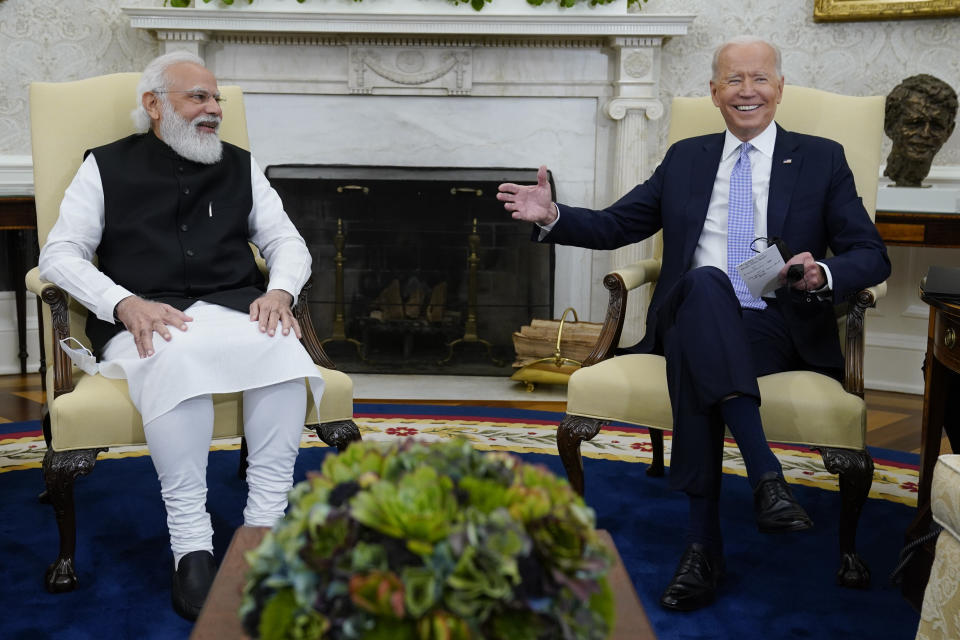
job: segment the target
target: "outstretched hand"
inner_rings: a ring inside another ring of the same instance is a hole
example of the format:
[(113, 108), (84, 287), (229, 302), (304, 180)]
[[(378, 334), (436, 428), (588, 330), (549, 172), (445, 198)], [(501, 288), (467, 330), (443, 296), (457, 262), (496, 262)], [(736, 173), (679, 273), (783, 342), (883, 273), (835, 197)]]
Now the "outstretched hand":
[(504, 209), (511, 213), (513, 219), (522, 220), (547, 226), (556, 220), (557, 214), (551, 198), (551, 193), (547, 178), (547, 166), (539, 166), (536, 185), (519, 185), (512, 183), (500, 184), (497, 199), (504, 203)]
[(301, 330), (297, 321), (291, 309), (293, 298), (289, 293), (280, 289), (272, 289), (252, 302), (249, 309), (251, 321), (259, 321), (259, 330), (274, 337), (278, 323), (281, 325), (283, 335), (289, 335), (291, 328), (298, 339), (302, 337)]
[(182, 331), (187, 331), (187, 322), (192, 321), (192, 317), (177, 309), (167, 304), (149, 301), (138, 296), (132, 295), (120, 301), (116, 306), (116, 316), (133, 335), (138, 354), (142, 359), (154, 355), (152, 337), (154, 330), (166, 341), (170, 341), (172, 337), (167, 327), (172, 325)]

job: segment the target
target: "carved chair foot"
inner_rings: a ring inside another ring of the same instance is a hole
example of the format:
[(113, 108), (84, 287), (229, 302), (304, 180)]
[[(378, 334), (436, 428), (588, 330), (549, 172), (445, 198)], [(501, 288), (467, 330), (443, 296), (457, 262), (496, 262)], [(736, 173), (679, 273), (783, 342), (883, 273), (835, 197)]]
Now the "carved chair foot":
[(602, 420), (567, 414), (558, 427), (557, 434), (557, 440), (558, 450), (572, 488), (580, 495), (584, 496), (584, 477), (580, 446), (582, 442), (591, 440), (599, 431), (603, 424)]
[(72, 558), (59, 558), (47, 568), (45, 576), (45, 588), (50, 593), (62, 593), (72, 591), (77, 587), (78, 581), (74, 570)]
[(362, 440), (359, 429), (352, 420), (343, 421), (324, 423), (316, 425), (310, 425), (316, 432), (319, 438), (329, 446), (335, 447), (340, 451), (344, 451), (351, 442)]
[(65, 451), (58, 451), (48, 448), (43, 459), (43, 475), (47, 490), (45, 492), (54, 511), (60, 540), (58, 557), (48, 568), (45, 575), (45, 588), (52, 593), (71, 591), (76, 588), (77, 580), (74, 568), (74, 560), (76, 545), (76, 521), (73, 492), (75, 478), (89, 474), (94, 468), (98, 454), (106, 449), (100, 448)]
[(836, 580), (839, 585), (854, 588), (867, 588), (870, 578), (870, 570), (856, 552), (856, 535), (861, 512), (868, 498), (873, 479), (874, 465), (872, 458), (866, 450), (852, 450), (822, 447), (820, 451), (826, 470), (839, 476), (841, 507), (839, 522), (839, 545), (842, 556), (841, 564)]
[(867, 566), (855, 552), (842, 553), (841, 565), (836, 575), (836, 583), (847, 588), (865, 589), (869, 587), (870, 579), (870, 571)]

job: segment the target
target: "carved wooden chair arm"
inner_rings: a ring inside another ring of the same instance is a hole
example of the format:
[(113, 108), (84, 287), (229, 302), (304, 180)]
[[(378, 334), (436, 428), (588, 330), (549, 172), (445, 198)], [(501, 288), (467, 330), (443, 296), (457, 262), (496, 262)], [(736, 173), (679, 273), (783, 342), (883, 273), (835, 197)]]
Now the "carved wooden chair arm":
[(57, 286), (40, 278), (39, 267), (34, 267), (24, 276), (27, 289), (39, 297), (50, 309), (53, 337), (51, 350), (53, 359), (54, 381), (54, 397), (73, 391), (74, 385), (72, 378), (72, 362), (59, 346), (59, 341), (70, 336), (69, 296)]
[(336, 369), (335, 365), (325, 352), (313, 326), (308, 301), (308, 295), (313, 283), (312, 275), (303, 287), (299, 297), (293, 309), (294, 314), (301, 329), (302, 337), (301, 342), (316, 365), (329, 369)]
[(655, 282), (659, 276), (661, 264), (658, 259), (645, 259), (607, 274), (602, 282), (609, 292), (609, 299), (607, 313), (598, 340), (590, 354), (584, 359), (582, 366), (588, 366), (612, 357), (620, 339), (624, 322), (628, 292), (645, 284)]
[(846, 318), (846, 324), (844, 358), (845, 367), (843, 385), (847, 392), (863, 397), (864, 393), (863, 374), (865, 317), (866, 309), (874, 307), (879, 299), (885, 295), (887, 290), (887, 282), (883, 282), (878, 285), (861, 290), (851, 299)]

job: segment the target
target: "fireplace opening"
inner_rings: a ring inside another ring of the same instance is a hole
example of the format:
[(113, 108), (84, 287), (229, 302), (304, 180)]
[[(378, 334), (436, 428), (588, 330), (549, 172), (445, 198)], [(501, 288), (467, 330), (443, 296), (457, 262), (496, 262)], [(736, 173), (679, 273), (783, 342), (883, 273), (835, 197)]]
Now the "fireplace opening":
[(531, 242), (531, 225), (514, 221), (495, 197), (499, 183), (536, 184), (536, 169), (466, 169), (321, 165), (273, 165), (265, 173), (283, 201), (287, 213), (305, 239), (313, 259), (312, 287), (306, 294), (316, 332), (329, 356), (342, 371), (357, 373), (403, 373), (511, 376), (514, 357), (512, 334), (533, 319), (552, 316), (554, 255), (552, 246)]

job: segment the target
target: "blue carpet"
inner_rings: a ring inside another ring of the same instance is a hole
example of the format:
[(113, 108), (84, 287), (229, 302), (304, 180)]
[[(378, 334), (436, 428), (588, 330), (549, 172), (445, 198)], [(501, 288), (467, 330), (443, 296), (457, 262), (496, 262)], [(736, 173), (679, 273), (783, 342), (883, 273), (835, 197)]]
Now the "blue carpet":
[[(874, 573), (870, 589), (863, 591), (845, 590), (832, 583), (839, 558), (836, 525), (839, 500), (836, 492), (794, 485), (795, 493), (817, 525), (812, 531), (774, 536), (759, 534), (753, 522), (749, 486), (744, 478), (726, 476), (722, 509), (728, 573), (714, 607), (688, 614), (667, 613), (656, 604), (660, 593), (670, 578), (684, 546), (680, 535), (686, 516), (685, 499), (666, 489), (666, 479), (646, 478), (644, 464), (586, 459), (587, 501), (596, 510), (599, 526), (610, 531), (659, 639), (742, 638), (912, 639), (919, 615), (885, 581), (896, 562), (904, 532), (915, 509), (883, 500), (869, 500), (860, 524), (857, 546)], [(99, 460), (92, 475), (77, 481), (78, 545), (76, 564), (81, 585), (72, 593), (54, 595), (46, 593), (41, 582), (46, 565), (56, 557), (58, 543), (52, 510), (35, 499), (43, 483), (38, 468), (0, 473), (0, 600), (8, 612), (0, 620), (0, 638), (13, 639), (187, 638), (192, 626), (174, 614), (169, 604), (170, 556), (158, 483), (149, 457)], [(209, 475), (209, 506), (214, 521), (216, 556), (221, 557), (241, 517), (246, 488), (235, 476), (239, 455), (236, 451), (211, 452)], [(320, 465), (327, 448), (303, 448), (297, 464), (297, 480)], [(524, 453), (523, 458), (563, 473), (557, 456)]]

